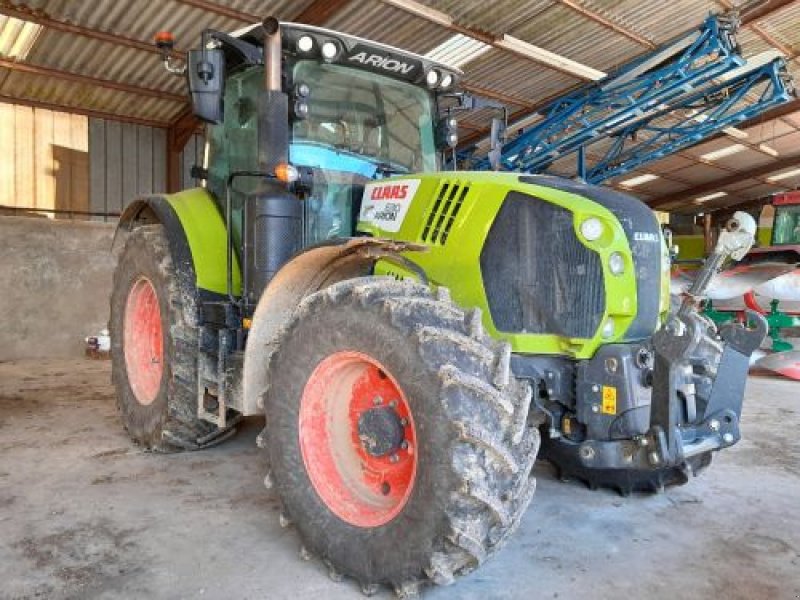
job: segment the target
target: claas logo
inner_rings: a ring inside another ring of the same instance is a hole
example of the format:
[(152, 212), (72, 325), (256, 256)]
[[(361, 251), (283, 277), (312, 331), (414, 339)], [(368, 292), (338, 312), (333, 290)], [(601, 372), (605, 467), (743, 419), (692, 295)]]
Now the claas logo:
[(401, 200), (407, 198), (408, 184), (399, 184), (397, 185), (387, 185), (373, 188), (370, 200)]

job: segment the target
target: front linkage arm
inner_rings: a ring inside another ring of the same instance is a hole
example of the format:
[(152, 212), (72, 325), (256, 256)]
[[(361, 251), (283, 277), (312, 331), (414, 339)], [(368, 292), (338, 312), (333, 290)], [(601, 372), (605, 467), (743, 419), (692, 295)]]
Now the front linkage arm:
[(718, 330), (714, 323), (699, 312), (700, 305), (714, 276), (728, 259), (740, 260), (749, 250), (753, 244), (756, 225), (751, 216), (738, 211), (721, 233), (714, 251), (705, 263), (679, 309), (653, 337), (654, 366), (650, 426), (642, 445), (648, 447), (647, 458), (653, 467), (684, 465), (689, 458), (732, 445), (740, 439), (739, 422), (750, 355), (762, 344), (769, 327), (762, 315), (747, 310), (749, 327), (736, 323), (729, 323)]

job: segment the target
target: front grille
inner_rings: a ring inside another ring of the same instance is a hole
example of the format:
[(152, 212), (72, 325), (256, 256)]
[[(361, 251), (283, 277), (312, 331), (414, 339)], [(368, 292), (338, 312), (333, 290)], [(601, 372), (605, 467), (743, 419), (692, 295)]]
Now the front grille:
[(587, 198), (611, 211), (617, 219), (625, 232), (631, 252), (636, 273), (637, 311), (635, 318), (626, 331), (624, 339), (630, 341), (648, 338), (659, 326), (662, 262), (662, 247), (660, 226), (652, 210), (637, 199), (604, 186), (591, 185), (570, 180), (549, 176), (535, 175), (519, 177), (521, 182), (547, 186)]
[(481, 255), (481, 269), (492, 320), (499, 331), (557, 335), (579, 338), (590, 338), (595, 335), (605, 311), (605, 293), (602, 267), (599, 255), (582, 244), (576, 236), (573, 226), (573, 216), (570, 211), (535, 197), (517, 192), (510, 192), (490, 230)]
[(451, 182), (443, 182), (437, 191), (435, 198), (428, 215), (421, 236), (421, 240), (426, 243), (444, 245), (455, 222), (464, 200), (469, 190), (469, 186)]

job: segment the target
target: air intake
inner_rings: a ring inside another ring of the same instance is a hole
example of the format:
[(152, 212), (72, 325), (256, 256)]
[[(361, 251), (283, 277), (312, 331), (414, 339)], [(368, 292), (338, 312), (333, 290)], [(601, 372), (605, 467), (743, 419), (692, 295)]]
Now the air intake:
[(469, 186), (451, 182), (442, 182), (436, 194), (435, 200), (430, 210), (420, 239), (425, 243), (444, 245), (455, 222), (460, 209), (469, 190)]

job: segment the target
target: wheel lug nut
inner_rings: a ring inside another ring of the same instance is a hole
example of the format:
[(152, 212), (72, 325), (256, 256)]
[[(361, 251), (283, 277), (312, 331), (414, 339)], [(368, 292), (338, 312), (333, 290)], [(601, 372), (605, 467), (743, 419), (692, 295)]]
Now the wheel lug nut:
[(408, 425), (408, 420), (405, 418), (401, 418), (400, 423), (404, 427)]
[(391, 463), (397, 463), (399, 460), (399, 456), (396, 454), (392, 454), (389, 459)]
[(403, 440), (400, 445), (402, 449), (408, 449), (409, 445), (407, 441), (405, 440)]
[(397, 404), (397, 401), (395, 400), (393, 400), (389, 402), (389, 406), (393, 408), (396, 408)]
[(383, 399), (379, 396), (376, 396), (373, 401), (374, 405), (378, 405), (382, 404)]

